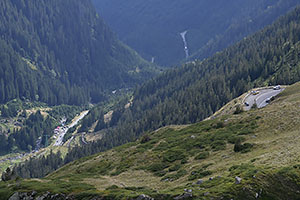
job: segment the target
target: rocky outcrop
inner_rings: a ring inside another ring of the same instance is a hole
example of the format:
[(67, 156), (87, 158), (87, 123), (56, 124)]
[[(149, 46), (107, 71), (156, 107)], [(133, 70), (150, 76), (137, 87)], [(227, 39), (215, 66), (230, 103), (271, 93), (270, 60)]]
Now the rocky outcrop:
[(139, 197), (135, 200), (153, 200), (155, 199), (144, 194), (143, 194), (139, 195)]
[(198, 185), (202, 184), (204, 181), (201, 179), (197, 179), (199, 180), (195, 183)]
[(16, 180), (17, 176), (16, 176), (15, 172), (8, 167), (5, 172), (3, 172), (1, 177), (2, 181)]
[(192, 199), (193, 195), (190, 193), (184, 193), (174, 198), (174, 200), (185, 200)]
[(240, 184), (242, 180), (243, 179), (237, 176), (235, 178), (235, 182), (236, 184)]
[(10, 200), (71, 200), (75, 199), (71, 196), (67, 196), (63, 194), (52, 194), (49, 192), (43, 193), (45, 194), (40, 194), (38, 195), (36, 191), (31, 191), (33, 192), (22, 192), (24, 193), (19, 192), (15, 192), (9, 199)]
[[(43, 194), (37, 194), (36, 190), (31, 192), (16, 192), (8, 199), (11, 200), (75, 200), (75, 197), (73, 196), (62, 194), (52, 194), (49, 192), (47, 192)], [(153, 200), (155, 199), (151, 197), (144, 194), (140, 194), (135, 200)], [(104, 198), (100, 197), (95, 197), (90, 200), (101, 200)]]

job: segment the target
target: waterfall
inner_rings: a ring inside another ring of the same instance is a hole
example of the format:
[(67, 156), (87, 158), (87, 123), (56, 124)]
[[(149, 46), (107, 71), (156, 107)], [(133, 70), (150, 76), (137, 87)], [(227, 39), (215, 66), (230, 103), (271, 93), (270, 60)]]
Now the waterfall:
[(180, 34), (182, 38), (184, 45), (184, 49), (186, 56), (186, 60), (189, 56), (189, 53), (187, 44), (185, 36), (186, 36), (187, 32), (188, 31), (183, 31), (185, 32), (181, 32)]
[(155, 59), (156, 58), (152, 57), (151, 62), (152, 63), (154, 63)]

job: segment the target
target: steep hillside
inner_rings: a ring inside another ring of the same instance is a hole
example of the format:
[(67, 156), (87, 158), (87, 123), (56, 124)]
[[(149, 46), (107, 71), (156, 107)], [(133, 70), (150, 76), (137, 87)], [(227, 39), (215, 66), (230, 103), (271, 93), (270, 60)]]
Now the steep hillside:
[[(106, 122), (103, 115), (110, 110), (105, 110), (101, 107), (94, 107), (92, 112), (83, 119), (84, 126), (80, 128), (80, 131), (85, 132), (95, 131), (101, 139), (82, 146), (71, 149), (66, 156), (64, 162), (68, 163), (85, 156), (94, 154), (134, 140), (141, 135), (167, 125), (194, 123), (205, 119), (211, 115), (231, 100), (254, 87), (267, 86), (270, 84), (291, 84), (300, 80), (300, 71), (297, 53), (300, 31), (300, 9), (298, 8), (281, 18), (277, 22), (252, 36), (227, 49), (211, 58), (203, 61), (197, 61), (189, 63), (180, 68), (169, 71), (139, 87), (135, 92), (132, 98), (125, 99), (116, 106), (110, 112), (110, 119)], [(28, 162), (25, 169), (17, 169), (24, 174), (30, 174), (34, 168), (28, 166), (32, 163)], [(42, 164), (42, 160), (36, 162)]]
[(90, 0), (79, 1), (71, 0), (36, 1), (32, 0), (3, 0), (0, 4), (0, 43), (1, 47), (0, 56), (0, 104), (15, 98), (37, 100), (51, 104), (80, 104), (88, 102), (99, 102), (105, 98), (105, 92), (126, 87), (131, 87), (152, 75), (151, 67), (132, 50), (117, 40), (113, 34), (96, 12)]
[[(250, 37), (246, 38), (237, 44), (210, 58), (203, 61), (197, 61), (186, 64), (180, 68), (169, 71), (137, 88), (132, 98), (126, 99), (117, 106), (112, 109), (110, 120), (105, 122), (103, 114), (107, 112), (100, 107), (95, 107), (93, 112), (84, 119), (82, 131), (87, 133), (91, 130), (97, 131), (101, 139), (82, 146), (71, 149), (65, 158), (65, 164), (85, 156), (90, 155), (133, 141), (141, 135), (164, 126), (177, 124), (177, 125), (194, 123), (203, 120), (211, 115), (231, 100), (252, 88), (274, 84), (291, 84), (300, 80), (300, 67), (297, 54), (299, 45), (300, 21), (300, 8), (297, 8), (268, 27)], [(33, 169), (28, 162), (25, 168), (17, 169), (28, 174)], [(43, 163), (40, 159), (37, 163)]]
[(135, 91), (131, 105), (127, 110), (121, 105), (119, 109), (115, 109), (109, 126), (115, 129), (114, 136), (109, 135), (107, 139), (109, 142), (113, 138), (118, 138), (118, 141), (129, 141), (141, 134), (150, 130), (154, 130), (165, 125), (194, 123), (204, 119), (211, 115), (232, 99), (255, 87), (265, 86), (277, 84), (291, 84), (300, 80), (299, 48), (300, 34), (300, 7), (285, 16), (280, 18), (277, 22), (248, 38), (206, 60), (191, 62), (175, 70), (171, 70), (144, 84)]
[(184, 49), (184, 44), (182, 39), (180, 33), (187, 31), (186, 36), (187, 46), (190, 54), (194, 58), (206, 58), (236, 42), (248, 35), (273, 22), (278, 16), (282, 15), (299, 3), (297, 0), (263, 0), (241, 1), (231, 0), (227, 1), (209, 0), (200, 1), (196, 0), (167, 0), (161, 1), (157, 0), (147, 1), (131, 0), (127, 1), (117, 0), (93, 0), (94, 3), (100, 14), (118, 34), (121, 40), (135, 49), (145, 58), (150, 61), (154, 58), (154, 62), (164, 65), (173, 65), (185, 59), (186, 55)]
[(255, 109), (235, 115), (225, 115), (219, 118), (185, 126), (169, 126), (150, 133), (136, 141), (93, 156), (84, 158), (69, 164), (43, 179), (11, 181), (7, 183), (0, 183), (0, 192), (2, 199), (6, 199), (16, 191), (29, 192), (25, 195), (31, 195), (31, 191), (36, 191), (32, 196), (60, 194), (63, 198), (67, 196), (77, 199), (90, 199), (97, 196), (106, 199), (137, 199), (144, 194), (157, 199), (179, 199), (184, 196), (189, 199), (298, 199), (300, 195), (299, 149), (300, 142), (298, 133), (300, 121), (299, 108), (300, 102), (299, 83), (288, 87), (269, 105), (262, 109)]

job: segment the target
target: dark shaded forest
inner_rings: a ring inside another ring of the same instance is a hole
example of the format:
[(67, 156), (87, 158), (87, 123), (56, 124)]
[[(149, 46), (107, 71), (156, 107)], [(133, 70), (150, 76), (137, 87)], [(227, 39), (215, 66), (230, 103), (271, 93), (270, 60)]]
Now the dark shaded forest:
[(79, 105), (89, 102), (96, 102), (103, 101), (112, 90), (123, 88), (132, 87), (146, 79), (150, 78), (154, 73), (154, 67), (149, 65), (131, 49), (120, 42), (105, 24), (96, 12), (90, 0), (79, 1), (71, 0), (36, 1), (32, 0), (2, 0), (0, 6), (0, 104), (16, 98), (40, 101), (53, 105), (64, 104)]

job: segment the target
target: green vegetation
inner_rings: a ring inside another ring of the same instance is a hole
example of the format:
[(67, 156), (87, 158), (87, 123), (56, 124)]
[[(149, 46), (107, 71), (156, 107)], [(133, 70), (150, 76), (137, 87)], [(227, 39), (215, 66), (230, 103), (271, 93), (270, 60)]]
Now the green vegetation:
[(23, 178), (42, 177), (46, 176), (46, 175), (62, 166), (64, 164), (61, 153), (59, 150), (56, 154), (52, 152), (52, 149), (49, 154), (50, 155), (45, 156), (41, 156), (38, 160), (36, 159), (31, 158), (27, 160), (23, 163), (21, 163), (15, 166), (13, 170), (16, 175), (20, 176), (20, 174)]
[(202, 152), (198, 154), (195, 158), (196, 160), (200, 160), (205, 159), (209, 157), (209, 152), (205, 151), (206, 152)]
[(67, 119), (66, 123), (69, 123), (75, 116), (77, 114), (84, 109), (84, 107), (64, 105), (49, 107), (44, 103), (38, 102), (23, 101), (19, 99), (15, 99), (10, 101), (5, 104), (1, 105), (1, 113), (0, 117), (1, 121), (0, 140), (0, 154), (15, 153), (24, 151), (29, 152), (37, 148), (37, 141), (41, 139), (40, 143), (39, 148), (45, 146), (46, 141), (46, 137), (49, 138), (54, 134), (53, 131), (56, 125), (60, 125), (60, 120), (65, 117)]
[(66, 119), (66, 124), (70, 123), (73, 118), (83, 110), (85, 109), (89, 109), (87, 107), (79, 106), (61, 105), (57, 106), (54, 106), (50, 108), (52, 109), (48, 111), (49, 115), (58, 121), (62, 119), (64, 116)]
[(0, 55), (0, 103), (5, 103), (16, 98), (45, 102), (50, 105), (58, 105), (62, 104), (79, 105), (103, 101), (111, 95), (111, 91), (122, 88), (130, 88), (151, 77), (157, 72), (155, 67), (146, 62), (131, 49), (118, 41), (96, 12), (90, 0), (80, 2), (72, 0), (63, 1), (57, 0), (49, 2), (45, 0), (36, 2), (32, 0), (26, 1), (22, 0), (18, 1), (5, 0), (1, 2), (0, 17), (0, 29), (1, 35), (0, 44), (1, 48)]
[[(17, 116), (22, 108), (22, 102), (20, 100), (16, 99), (13, 100), (8, 102), (4, 105), (1, 106), (1, 115), (0, 115), (2, 118), (6, 118), (13, 117)], [(24, 114), (25, 116), (23, 117), (26, 117), (26, 113)]]
[(241, 140), (239, 139), (237, 139), (234, 146), (234, 151), (236, 152), (240, 152), (245, 153), (250, 151), (253, 146), (252, 144), (248, 143), (241, 144)]
[(73, 127), (68, 129), (67, 133), (65, 134), (63, 138), (63, 142), (65, 142), (71, 138), (73, 134), (76, 130), (78, 128), (79, 124), (75, 126), (73, 126)]
[[(36, 146), (36, 142), (38, 138), (42, 138), (45, 135), (49, 135), (49, 136), (53, 135), (53, 120), (48, 117), (43, 117), (40, 111), (36, 111), (38, 112), (32, 114), (27, 118), (22, 120), (18, 120), (21, 121), (18, 123), (22, 126), (18, 129), (15, 129), (11, 131), (9, 135), (0, 134), (0, 152), (1, 154), (19, 150), (24, 151), (29, 151), (33, 150)], [(42, 142), (43, 146), (45, 144), (43, 140)]]
[[(263, 199), (297, 199), (300, 179), (299, 163), (298, 159), (299, 146), (298, 133), (300, 118), (295, 106), (299, 106), (300, 98), (299, 83), (289, 87), (266, 108), (252, 110), (236, 115), (228, 115), (186, 126), (174, 126), (166, 127), (150, 133), (136, 141), (99, 154), (83, 158), (68, 164), (42, 179), (28, 180), (8, 181), (9, 184), (0, 183), (0, 194), (8, 196), (15, 191), (36, 191), (41, 195), (48, 191), (54, 194), (59, 193), (90, 199), (97, 196), (116, 199), (137, 198), (140, 194), (145, 194), (157, 199), (171, 199), (184, 193), (184, 189), (191, 190), (195, 199), (201, 199), (204, 195), (208, 198), (219, 199), (253, 199), (257, 195)], [(236, 153), (235, 149), (238, 144), (240, 149)]]
[[(198, 122), (209, 116), (230, 100), (257, 86), (285, 83), (293, 83), (300, 80), (298, 59), (296, 55), (298, 47), (300, 27), (299, 23), (300, 9), (297, 8), (261, 31), (243, 40), (237, 44), (225, 50), (206, 60), (187, 63), (183, 67), (169, 71), (137, 88), (132, 98), (127, 98), (114, 107), (110, 122), (104, 123), (102, 114), (97, 118), (95, 113), (107, 113), (101, 106), (85, 118), (81, 131), (101, 130), (101, 140), (71, 149), (66, 156), (64, 163), (68, 163), (79, 158), (97, 153), (135, 140), (142, 134), (170, 124), (186, 124)], [(255, 144), (245, 141), (247, 136), (254, 134), (258, 124), (259, 118), (251, 118), (247, 121), (242, 121), (233, 125), (219, 119), (214, 121), (212, 126), (208, 121), (201, 125), (204, 131), (213, 132), (196, 137), (192, 135), (189, 142), (186, 138), (174, 142), (171, 138), (158, 144), (150, 135), (151, 140), (137, 147), (137, 152), (142, 153), (151, 149), (155, 152), (169, 150), (176, 146), (176, 151), (183, 152), (181, 162), (186, 164), (188, 156), (197, 156), (200, 152), (207, 151), (215, 153), (228, 149), (234, 150), (234, 145), (237, 140), (241, 140), (241, 144), (236, 146), (239, 152), (246, 152), (256, 148)], [(164, 162), (169, 168), (171, 163), (166, 155)], [(200, 148), (187, 153), (186, 151), (194, 147)], [(236, 117), (242, 116), (245, 112), (237, 112)], [(158, 175), (162, 175), (166, 172), (162, 169)], [(290, 71), (289, 66), (295, 66)], [(281, 72), (281, 67), (286, 73)], [(95, 124), (98, 129), (93, 129)], [(237, 105), (232, 103), (233, 107)]]
[[(298, 62), (294, 54), (294, 49), (298, 47), (300, 27), (300, 8), (297, 8), (271, 26), (207, 60), (187, 64), (182, 68), (167, 72), (145, 84), (136, 90), (133, 100), (125, 101), (115, 108), (107, 129), (102, 129), (104, 136), (99, 141), (71, 149), (64, 159), (60, 159), (60, 153), (54, 154), (52, 151), (48, 157), (28, 160), (24, 165), (16, 167), (13, 172), (24, 177), (31, 177), (37, 167), (36, 177), (48, 174), (51, 170), (67, 164), (43, 179), (8, 181), (5, 187), (0, 182), (0, 195), (14, 191), (33, 191), (36, 187), (39, 194), (50, 192), (77, 196), (81, 198), (91, 198), (97, 195), (110, 199), (135, 198), (143, 193), (158, 199), (172, 199), (190, 189), (196, 199), (203, 197), (219, 199), (252, 199), (257, 194), (266, 199), (280, 199), (284, 190), (287, 198), (297, 199), (300, 179), (299, 164), (299, 130), (300, 126), (299, 107), (300, 100), (299, 83), (289, 87), (278, 97), (263, 109), (252, 109), (247, 112), (240, 112), (233, 115), (224, 114), (219, 117), (199, 122), (233, 98), (254, 86), (280, 82), (292, 83), (300, 79)], [(21, 130), (28, 139), (28, 133), (41, 133), (30, 130), (41, 130), (46, 120), (39, 111), (26, 118), (27, 130)], [(82, 131), (89, 131), (97, 120), (102, 120), (104, 111), (94, 108), (83, 121)], [(107, 151), (105, 150), (130, 141), (135, 141)], [(190, 125), (165, 125), (198, 122)], [(280, 66), (290, 73), (280, 73)], [(288, 71), (290, 64), (294, 64), (294, 68)], [(141, 134), (146, 132), (145, 136), (137, 140)], [(40, 122), (36, 125), (33, 121)], [(155, 131), (150, 131), (165, 126)]]
[[(300, 32), (300, 9), (299, 7), (279, 19), (272, 25), (232, 46), (210, 58), (202, 61), (196, 61), (188, 63), (180, 68), (168, 71), (137, 88), (133, 96), (133, 100), (130, 106), (126, 110), (125, 106), (128, 102), (121, 103), (119, 107), (115, 108), (109, 126), (109, 130), (103, 130), (108, 132), (96, 146), (116, 146), (138, 138), (140, 134), (157, 129), (164, 126), (174, 124), (186, 124), (198, 122), (208, 117), (218, 110), (224, 105), (234, 98), (248, 91), (254, 87), (278, 84), (291, 84), (300, 80), (299, 71), (300, 71), (298, 59), (296, 55), (300, 48), (299, 34)], [(224, 149), (225, 143), (215, 141), (214, 150)], [(239, 115), (242, 114), (242, 105), (236, 107), (235, 114)], [(238, 134), (242, 135), (251, 134), (251, 130), (245, 129)], [(288, 66), (294, 66), (292, 69)]]
[(195, 171), (192, 171), (190, 177), (189, 175), (189, 180), (193, 180), (198, 179), (211, 175), (212, 173), (211, 171), (207, 171), (202, 168)]

